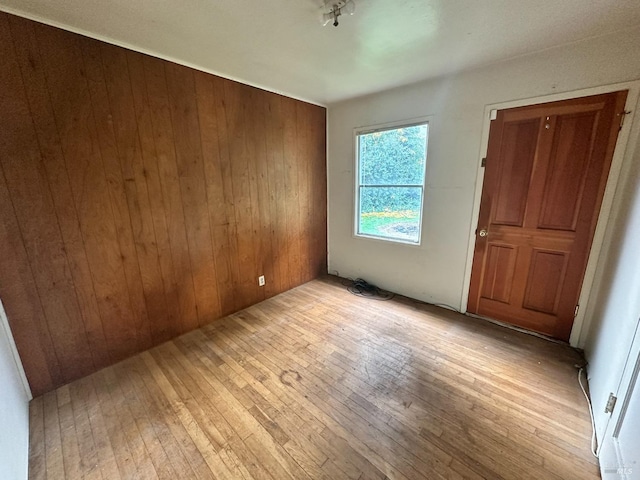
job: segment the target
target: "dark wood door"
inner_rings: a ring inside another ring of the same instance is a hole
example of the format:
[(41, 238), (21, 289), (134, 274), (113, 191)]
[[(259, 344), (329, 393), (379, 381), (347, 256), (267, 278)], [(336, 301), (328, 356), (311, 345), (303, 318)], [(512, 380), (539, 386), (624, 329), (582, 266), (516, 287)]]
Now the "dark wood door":
[(569, 339), (588, 257), (627, 94), (621, 92), (497, 111), (497, 119), (491, 122), (484, 186), (482, 194), (471, 280), (468, 311), (480, 315), (519, 326), (564, 340)]

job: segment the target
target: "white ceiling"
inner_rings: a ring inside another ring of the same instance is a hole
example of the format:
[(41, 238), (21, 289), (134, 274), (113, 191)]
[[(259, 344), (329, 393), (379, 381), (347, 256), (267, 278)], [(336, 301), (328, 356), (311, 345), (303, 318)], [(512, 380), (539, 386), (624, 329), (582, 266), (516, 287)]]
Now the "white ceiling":
[(319, 25), (321, 0), (0, 0), (0, 9), (55, 25), (290, 96), (325, 105), (341, 100), (413, 82), (640, 25), (640, 0), (358, 0), (355, 16), (342, 17), (338, 27)]

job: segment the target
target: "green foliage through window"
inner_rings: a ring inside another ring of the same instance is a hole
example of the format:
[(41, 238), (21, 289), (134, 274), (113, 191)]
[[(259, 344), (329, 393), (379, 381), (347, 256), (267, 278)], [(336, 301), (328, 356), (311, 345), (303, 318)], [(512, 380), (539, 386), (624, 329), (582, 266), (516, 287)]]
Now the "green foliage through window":
[(380, 131), (358, 134), (358, 211), (357, 234), (419, 243), (427, 146), (428, 124), (421, 124)]

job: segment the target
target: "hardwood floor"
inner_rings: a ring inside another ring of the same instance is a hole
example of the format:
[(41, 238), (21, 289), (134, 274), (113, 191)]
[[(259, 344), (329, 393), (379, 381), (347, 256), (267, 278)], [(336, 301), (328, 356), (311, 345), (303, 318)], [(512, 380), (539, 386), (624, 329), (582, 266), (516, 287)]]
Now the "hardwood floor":
[(578, 385), (574, 365), (582, 359), (570, 348), (441, 309), (403, 299), (381, 302), (355, 297), (329, 277), (306, 284), (168, 342), (31, 401), (30, 478), (147, 479), (359, 479), (580, 479), (599, 478), (597, 463), (589, 451), (590, 427), (588, 411)]

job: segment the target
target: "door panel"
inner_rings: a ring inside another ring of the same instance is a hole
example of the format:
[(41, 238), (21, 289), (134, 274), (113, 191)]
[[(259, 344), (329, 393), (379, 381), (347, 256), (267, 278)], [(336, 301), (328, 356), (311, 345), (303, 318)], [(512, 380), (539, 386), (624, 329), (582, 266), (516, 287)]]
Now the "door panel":
[(532, 254), (531, 264), (523, 301), (523, 308), (540, 312), (551, 314), (556, 314), (558, 305), (560, 298), (560, 289), (564, 279), (569, 256), (565, 252), (549, 251), (533, 249)]
[(515, 263), (517, 256), (517, 248), (509, 245), (491, 244), (488, 250), (487, 268), (485, 270), (485, 278), (483, 282), (482, 297), (509, 304), (510, 298), (512, 281), (515, 269)]
[(473, 262), (468, 311), (533, 330), (564, 340), (568, 340), (599, 210), (618, 132), (617, 114), (623, 111), (627, 91), (499, 111), (491, 125), (486, 169), (477, 231), (486, 230), (489, 234), (477, 237)]
[(575, 115), (562, 116), (557, 119), (556, 129), (542, 203), (542, 209), (538, 228), (575, 231), (577, 216), (580, 209), (588, 168), (584, 167), (589, 165), (593, 148), (592, 142), (597, 124), (597, 113), (589, 112)]
[(494, 224), (522, 226), (524, 218), (530, 179), (536, 148), (536, 141), (538, 136), (539, 122), (535, 119), (527, 122), (513, 122), (505, 125), (503, 140), (504, 146), (504, 152), (502, 158), (502, 169), (500, 173), (500, 178), (497, 190)]

